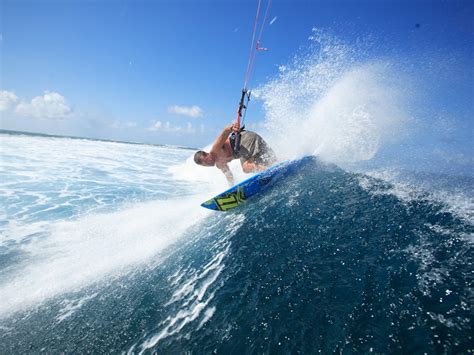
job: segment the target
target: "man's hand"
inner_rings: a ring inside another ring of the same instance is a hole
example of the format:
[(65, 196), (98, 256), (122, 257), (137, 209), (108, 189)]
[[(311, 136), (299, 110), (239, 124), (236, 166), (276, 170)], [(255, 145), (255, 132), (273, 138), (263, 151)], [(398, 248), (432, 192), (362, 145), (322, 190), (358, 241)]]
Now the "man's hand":
[(232, 130), (238, 132), (240, 129), (240, 127), (237, 121), (235, 121), (232, 126)]
[(268, 167), (249, 161), (247, 161), (242, 164), (242, 168), (245, 174), (246, 173), (251, 173), (260, 172), (266, 170)]
[(218, 168), (224, 173), (224, 174), (228, 182), (229, 186), (233, 186), (234, 184), (233, 175), (230, 169), (226, 163), (225, 165), (224, 165)]

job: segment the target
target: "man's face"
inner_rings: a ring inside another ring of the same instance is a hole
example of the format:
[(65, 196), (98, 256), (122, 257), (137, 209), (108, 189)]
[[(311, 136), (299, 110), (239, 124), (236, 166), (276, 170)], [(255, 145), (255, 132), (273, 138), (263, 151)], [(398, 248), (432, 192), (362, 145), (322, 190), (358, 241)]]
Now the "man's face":
[(207, 154), (202, 156), (200, 159), (200, 165), (208, 167), (214, 166), (214, 160), (211, 154), (207, 153)]

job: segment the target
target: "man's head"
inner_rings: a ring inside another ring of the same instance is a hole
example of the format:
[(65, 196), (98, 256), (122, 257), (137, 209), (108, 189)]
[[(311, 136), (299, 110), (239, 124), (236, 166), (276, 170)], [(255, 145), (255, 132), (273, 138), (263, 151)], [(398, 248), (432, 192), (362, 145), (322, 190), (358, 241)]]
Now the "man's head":
[(194, 160), (196, 164), (204, 166), (210, 167), (215, 165), (215, 161), (212, 155), (211, 154), (204, 151), (197, 151), (194, 156)]

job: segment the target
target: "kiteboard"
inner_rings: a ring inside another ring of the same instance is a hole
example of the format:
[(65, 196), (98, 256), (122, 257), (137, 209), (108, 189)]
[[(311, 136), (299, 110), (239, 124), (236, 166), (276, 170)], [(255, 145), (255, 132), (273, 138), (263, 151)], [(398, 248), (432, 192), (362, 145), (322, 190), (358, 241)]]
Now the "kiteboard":
[(303, 166), (314, 160), (315, 156), (306, 156), (296, 160), (290, 160), (279, 163), (267, 169), (232, 187), (218, 195), (201, 204), (202, 207), (217, 211), (227, 211), (237, 207), (244, 203), (253, 196), (265, 190), (271, 186), (277, 181), (297, 171)]

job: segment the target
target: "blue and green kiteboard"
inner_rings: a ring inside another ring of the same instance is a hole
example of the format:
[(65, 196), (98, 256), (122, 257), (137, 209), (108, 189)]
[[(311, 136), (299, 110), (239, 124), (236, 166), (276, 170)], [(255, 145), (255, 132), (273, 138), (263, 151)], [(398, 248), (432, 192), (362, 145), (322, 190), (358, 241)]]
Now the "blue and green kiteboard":
[(271, 186), (277, 181), (295, 172), (304, 165), (314, 160), (314, 156), (306, 156), (300, 159), (284, 161), (275, 165), (264, 171), (259, 173), (240, 183), (232, 187), (220, 194), (201, 204), (201, 206), (212, 210), (221, 211), (226, 211), (234, 208), (244, 203), (253, 196), (263, 191)]

